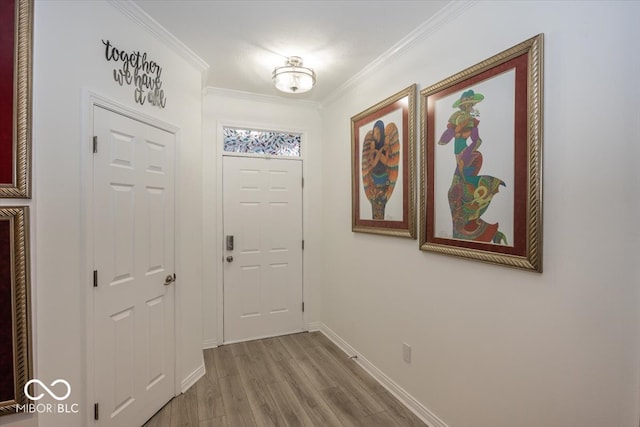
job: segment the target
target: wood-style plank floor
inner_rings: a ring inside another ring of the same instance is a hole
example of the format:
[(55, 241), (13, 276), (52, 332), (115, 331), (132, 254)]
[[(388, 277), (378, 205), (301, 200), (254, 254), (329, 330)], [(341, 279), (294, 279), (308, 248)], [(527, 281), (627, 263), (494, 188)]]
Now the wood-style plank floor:
[(222, 346), (204, 351), (206, 375), (185, 393), (173, 399), (148, 421), (144, 427), (203, 427), (324, 426), (364, 426), (368, 427), (425, 426), (423, 422), (418, 418), (320, 332), (290, 335)]

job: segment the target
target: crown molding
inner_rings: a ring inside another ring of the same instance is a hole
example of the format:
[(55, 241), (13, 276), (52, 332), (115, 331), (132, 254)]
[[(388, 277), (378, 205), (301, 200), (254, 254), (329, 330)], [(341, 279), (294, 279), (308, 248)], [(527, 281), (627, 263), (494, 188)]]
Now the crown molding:
[(209, 65), (193, 51), (132, 1), (128, 0), (124, 1), (120, 0), (108, 0), (109, 3), (136, 24), (147, 31), (157, 39), (173, 50), (199, 71), (202, 75), (202, 79), (203, 85), (206, 80), (209, 69)]
[(305, 107), (315, 109), (321, 109), (321, 103), (314, 101), (297, 99), (271, 95), (258, 94), (254, 93), (229, 89), (214, 87), (206, 87), (203, 91), (203, 95), (218, 95), (258, 102), (262, 102), (271, 104), (294, 105), (298, 107)]
[(458, 17), (476, 4), (480, 0), (464, 0), (462, 1), (452, 1), (429, 19), (423, 23), (366, 66), (360, 71), (345, 82), (321, 101), (323, 107), (335, 101), (356, 84), (380, 68), (394, 57), (407, 49), (417, 41), (425, 39), (433, 33), (443, 25)]

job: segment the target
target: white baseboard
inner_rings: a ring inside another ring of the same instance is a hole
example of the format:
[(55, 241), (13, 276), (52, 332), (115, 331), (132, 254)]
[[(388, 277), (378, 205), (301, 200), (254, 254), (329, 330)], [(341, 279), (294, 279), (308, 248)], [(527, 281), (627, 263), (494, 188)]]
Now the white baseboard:
[(204, 359), (203, 363), (190, 374), (182, 380), (181, 385), (181, 392), (184, 393), (192, 386), (201, 378), (205, 375), (206, 369), (205, 371)]
[(203, 342), (203, 349), (207, 349), (214, 348), (218, 347), (217, 339), (208, 339)]
[(343, 339), (327, 326), (321, 322), (317, 322), (316, 328), (312, 329), (312, 325), (309, 324), (310, 331), (320, 331), (345, 352), (348, 356), (358, 356), (355, 360), (358, 363), (376, 380), (383, 386), (411, 411), (430, 427), (448, 427), (445, 423), (406, 391), (370, 362)]
[(321, 331), (323, 324), (322, 322), (311, 322), (307, 325), (309, 333), (310, 332)]

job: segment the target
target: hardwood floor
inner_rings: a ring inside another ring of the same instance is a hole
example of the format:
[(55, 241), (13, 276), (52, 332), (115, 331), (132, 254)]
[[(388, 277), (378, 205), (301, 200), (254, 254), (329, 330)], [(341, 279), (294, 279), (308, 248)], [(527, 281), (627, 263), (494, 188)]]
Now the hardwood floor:
[(204, 351), (207, 374), (185, 393), (173, 399), (146, 423), (144, 427), (198, 427), (329, 426), (403, 427), (426, 426), (423, 422), (418, 418), (320, 332), (304, 333), (222, 346)]

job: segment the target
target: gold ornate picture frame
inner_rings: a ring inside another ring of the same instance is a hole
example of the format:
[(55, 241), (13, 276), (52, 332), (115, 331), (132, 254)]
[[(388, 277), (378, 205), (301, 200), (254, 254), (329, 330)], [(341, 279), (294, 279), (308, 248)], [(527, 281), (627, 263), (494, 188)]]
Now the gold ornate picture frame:
[(10, 0), (2, 2), (0, 9), (0, 66), (0, 110), (4, 113), (0, 114), (0, 198), (31, 198), (31, 122), (32, 52), (33, 0)]
[(31, 374), (31, 350), (30, 346), (31, 334), (29, 284), (28, 207), (0, 207), (0, 323), (2, 327), (0, 331), (0, 415), (15, 414), (18, 410), (18, 405), (24, 405), (28, 401), (23, 389)]
[(540, 34), (421, 91), (421, 133), (420, 156), (422, 163), (420, 174), (420, 249), (540, 272), (542, 268), (542, 215), (543, 35)]
[(416, 239), (415, 214), (415, 124), (416, 85), (414, 84), (356, 115), (351, 118), (352, 162), (352, 231), (405, 237)]

